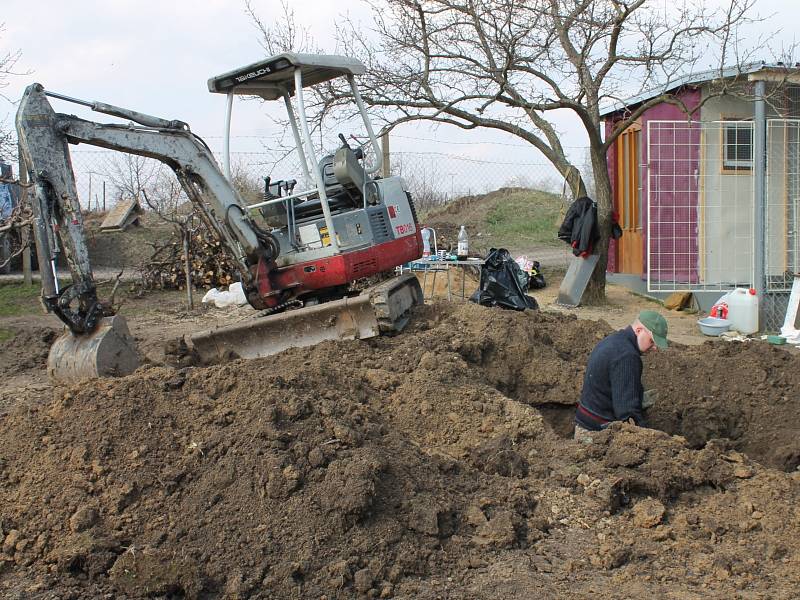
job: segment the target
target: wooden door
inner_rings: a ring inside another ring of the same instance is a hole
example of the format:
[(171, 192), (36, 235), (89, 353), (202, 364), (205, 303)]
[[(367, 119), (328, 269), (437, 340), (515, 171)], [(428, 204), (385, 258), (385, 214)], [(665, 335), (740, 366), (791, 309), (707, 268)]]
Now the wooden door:
[(618, 258), (619, 272), (640, 275), (644, 273), (643, 254), (642, 211), (642, 198), (639, 169), (641, 161), (641, 125), (634, 124), (621, 134), (616, 143), (617, 173), (615, 189), (615, 204), (619, 217), (619, 223), (623, 231), (622, 237), (618, 242)]

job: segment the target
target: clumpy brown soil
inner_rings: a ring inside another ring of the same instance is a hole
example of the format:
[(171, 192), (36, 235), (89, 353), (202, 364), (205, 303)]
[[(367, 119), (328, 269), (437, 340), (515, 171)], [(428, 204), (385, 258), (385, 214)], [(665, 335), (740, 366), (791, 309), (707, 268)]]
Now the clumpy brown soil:
[(792, 598), (798, 588), (800, 482), (797, 476), (761, 464), (789, 468), (771, 453), (779, 444), (792, 444), (790, 412), (797, 413), (798, 357), (762, 344), (679, 347), (646, 358), (646, 376), (661, 392), (650, 419), (687, 439), (618, 423), (587, 445), (563, 438), (547, 425), (538, 407), (562, 428), (580, 390), (584, 365), (592, 346), (612, 329), (608, 325), (552, 313), (519, 313), (445, 303), (422, 307), (404, 335), (367, 341), (329, 342), (264, 359), (182, 370), (150, 365), (129, 377), (31, 393), (0, 417), (0, 596), (26, 598), (488, 598), (635, 597)]
[(62, 330), (52, 327), (45, 327), (35, 326), (16, 329), (12, 338), (0, 342), (0, 376), (7, 376), (26, 370), (45, 370), (50, 347)]
[(701, 447), (710, 439), (723, 438), (730, 440), (729, 445), (772, 467), (792, 471), (800, 465), (800, 438), (798, 434), (798, 402), (797, 391), (800, 387), (800, 368), (796, 349), (776, 347), (753, 341), (721, 344), (707, 343), (702, 346), (683, 348), (679, 351), (652, 356), (645, 379), (659, 391), (659, 402), (648, 412), (652, 426), (685, 437), (691, 447)]

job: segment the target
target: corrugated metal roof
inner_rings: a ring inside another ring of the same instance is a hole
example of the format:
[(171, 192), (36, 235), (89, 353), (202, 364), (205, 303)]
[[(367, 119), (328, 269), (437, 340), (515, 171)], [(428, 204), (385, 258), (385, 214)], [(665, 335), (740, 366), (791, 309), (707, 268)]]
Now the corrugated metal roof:
[(727, 79), (767, 70), (773, 70), (785, 72), (789, 70), (796, 72), (800, 71), (797, 66), (793, 67), (778, 63), (769, 64), (763, 61), (751, 63), (687, 74), (676, 79), (668, 81), (657, 87), (622, 101), (618, 101), (601, 110), (601, 118), (627, 108), (631, 108), (650, 99), (688, 85), (696, 85), (715, 80)]

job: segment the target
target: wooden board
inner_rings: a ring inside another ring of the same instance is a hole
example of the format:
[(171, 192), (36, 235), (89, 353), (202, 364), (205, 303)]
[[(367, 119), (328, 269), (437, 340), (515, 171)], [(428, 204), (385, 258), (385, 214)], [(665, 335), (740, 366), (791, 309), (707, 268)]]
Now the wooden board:
[(127, 200), (122, 200), (115, 205), (107, 214), (100, 227), (101, 230), (119, 230), (124, 229), (132, 224), (137, 220), (142, 211), (141, 207), (136, 199), (129, 199)]

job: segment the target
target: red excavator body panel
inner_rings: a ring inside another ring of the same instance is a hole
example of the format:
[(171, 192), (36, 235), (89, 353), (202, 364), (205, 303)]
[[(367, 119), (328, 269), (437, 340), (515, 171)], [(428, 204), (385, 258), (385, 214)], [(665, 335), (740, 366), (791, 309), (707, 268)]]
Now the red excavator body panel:
[(257, 269), (257, 289), (264, 308), (271, 308), (290, 299), (317, 291), (322, 291), (347, 284), (355, 280), (371, 276), (391, 269), (421, 257), (423, 249), (421, 234), (419, 229), (413, 234), (366, 248), (319, 259), (271, 269), (264, 261), (259, 262)]

